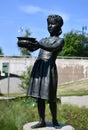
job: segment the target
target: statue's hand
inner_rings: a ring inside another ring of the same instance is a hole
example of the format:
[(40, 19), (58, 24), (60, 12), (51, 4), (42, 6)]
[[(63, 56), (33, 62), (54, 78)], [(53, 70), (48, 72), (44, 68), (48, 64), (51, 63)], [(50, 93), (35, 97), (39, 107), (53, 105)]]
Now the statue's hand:
[(28, 43), (24, 41), (18, 41), (18, 44), (17, 42), (18, 47), (27, 48), (28, 47)]
[(23, 37), (17, 37), (18, 39), (18, 43), (17, 43), (19, 47), (25, 48), (29, 48), (29, 46), (36, 46), (36, 42), (37, 42), (35, 38), (31, 38)]

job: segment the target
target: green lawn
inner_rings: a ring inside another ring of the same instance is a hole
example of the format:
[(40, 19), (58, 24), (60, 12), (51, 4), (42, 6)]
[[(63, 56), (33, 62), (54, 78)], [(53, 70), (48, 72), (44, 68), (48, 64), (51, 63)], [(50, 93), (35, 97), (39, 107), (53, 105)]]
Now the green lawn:
[[(23, 126), (24, 124), (29, 122), (38, 121), (38, 114), (36, 104), (34, 101), (26, 98), (17, 98), (14, 100), (0, 101), (0, 130), (23, 130)], [(59, 102), (57, 105), (57, 116), (59, 123), (63, 124), (67, 124), (72, 125), (75, 129), (76, 130), (88, 130), (88, 109), (84, 107), (81, 108), (69, 105), (61, 105)], [(46, 103), (46, 121), (50, 121), (51, 123), (51, 114), (50, 112), (48, 103)]]
[[(36, 102), (35, 101), (24, 97), (22, 98), (19, 96), (23, 96), (26, 94), (12, 94), (9, 96), (13, 96), (18, 97), (12, 100), (0, 100), (0, 130), (23, 130), (23, 126), (24, 124), (29, 122), (38, 121), (38, 115), (37, 111)], [(58, 106), (57, 113), (58, 121), (61, 123), (72, 125), (75, 129), (76, 130), (88, 130), (88, 108), (82, 107), (80, 108), (75, 106), (69, 105), (63, 105), (59, 103), (56, 105)], [(88, 79), (84, 79), (86, 80), (83, 80), (66, 84), (62, 85), (59, 85), (57, 93), (58, 96), (62, 96), (77, 95), (88, 95)], [(51, 114), (49, 108), (48, 103), (46, 103), (46, 121), (51, 121)], [(6, 96), (8, 95), (4, 95), (2, 96)]]
[(86, 79), (78, 81), (65, 84), (61, 85), (58, 86), (58, 88), (57, 95), (60, 96), (67, 96), (78, 95), (76, 96), (83, 95), (88, 95), (88, 79)]

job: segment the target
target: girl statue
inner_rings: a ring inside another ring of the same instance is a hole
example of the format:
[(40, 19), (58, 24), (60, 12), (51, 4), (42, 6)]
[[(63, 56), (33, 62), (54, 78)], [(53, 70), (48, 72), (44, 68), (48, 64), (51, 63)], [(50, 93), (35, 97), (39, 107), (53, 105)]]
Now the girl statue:
[(36, 41), (36, 40), (32, 42), (33, 41), (26, 41), (22, 42), (18, 41), (18, 46), (22, 47), (26, 47), (28, 50), (33, 51), (34, 51), (40, 48), (40, 51), (37, 59), (35, 62), (30, 76), (29, 85), (27, 92), (27, 96), (30, 96), (37, 99), (37, 105), (39, 117), (40, 119), (38, 123), (32, 126), (32, 128), (37, 128), (44, 127), (46, 126), (45, 119), (45, 100), (48, 100), (49, 104), (49, 107), (51, 112), (52, 118), (52, 122), (54, 127), (58, 127), (60, 125), (57, 120), (57, 99), (56, 95), (57, 91), (57, 83), (58, 78), (56, 64), (55, 62), (58, 54), (62, 49), (64, 45), (64, 39), (59, 37), (59, 36), (62, 32), (61, 28), (63, 24), (63, 20), (61, 16), (57, 15), (49, 15), (47, 19), (47, 24), (48, 30), (50, 34), (50, 36), (42, 39), (40, 41)]

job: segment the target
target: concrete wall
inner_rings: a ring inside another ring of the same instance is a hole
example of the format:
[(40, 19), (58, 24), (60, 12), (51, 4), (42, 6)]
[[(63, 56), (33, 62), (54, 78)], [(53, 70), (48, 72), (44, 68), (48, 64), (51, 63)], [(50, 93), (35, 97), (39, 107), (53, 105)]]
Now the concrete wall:
[[(69, 82), (72, 81), (79, 80), (83, 78), (88, 78), (88, 60), (86, 59), (87, 60), (83, 59), (57, 59), (56, 62), (57, 66), (58, 74), (59, 83)], [(25, 58), (17, 57), (19, 58), (11, 57), (0, 57), (0, 66), (1, 74), (3, 74), (2, 69), (2, 64), (8, 62), (9, 64), (9, 72), (13, 74), (20, 75), (21, 75), (23, 71), (26, 71), (27, 67), (32, 66), (34, 63), (36, 59), (34, 58)]]
[[(84, 78), (88, 78), (88, 59), (57, 59), (56, 61), (58, 73), (58, 83), (61, 84), (73, 81), (79, 80)], [(21, 75), (23, 71), (26, 71), (27, 67), (32, 66), (34, 63), (36, 59), (34, 58), (29, 58), (13, 57), (0, 57), (0, 67), (1, 75), (2, 75), (3, 75), (2, 68), (2, 64), (5, 63), (9, 63), (9, 72), (12, 73), (10, 74)], [(16, 77), (12, 77), (14, 78), (13, 81), (11, 77), (10, 82), (10, 87), (16, 88), (18, 89), (20, 81), (19, 80), (18, 81)], [(3, 80), (0, 80), (0, 88), (7, 87), (8, 83), (8, 79), (7, 82), (5, 79), (1, 79)], [(21, 90), (16, 90), (12, 91), (11, 89), (11, 92), (19, 91)], [(2, 93), (2, 90), (5, 91), (5, 89), (3, 90), (2, 88), (1, 91)], [(2, 77), (3, 77), (3, 76), (0, 76)], [(16, 78), (16, 82), (15, 81)], [(13, 82), (14, 80), (14, 84)], [(19, 83), (17, 82), (19, 81)]]
[(57, 59), (56, 64), (57, 62), (58, 75), (60, 76), (58, 77), (59, 83), (64, 83), (68, 82), (75, 81), (85, 78), (88, 78), (88, 60), (80, 59)]
[[(23, 58), (19, 57), (20, 58), (10, 57), (0, 57), (0, 69), (1, 73), (0, 80), (0, 93), (4, 94), (7, 93), (7, 94), (10, 93), (22, 93), (23, 91), (23, 90), (20, 86), (21, 82), (18, 76), (19, 76), (24, 72), (22, 71), (26, 71), (27, 67), (28, 67), (34, 64), (35, 59), (31, 58), (33, 59), (29, 58), (31, 59), (27, 58)], [(9, 68), (10, 78), (6, 77), (7, 76), (3, 76), (5, 75), (3, 72), (3, 63), (9, 63)]]
[(22, 72), (27, 70), (25, 69), (29, 66), (33, 65), (35, 60), (35, 58), (28, 58), (14, 57), (0, 57), (0, 65), (1, 75), (3, 73), (2, 70), (2, 64), (5, 63), (9, 63), (9, 72), (17, 75), (21, 75)]

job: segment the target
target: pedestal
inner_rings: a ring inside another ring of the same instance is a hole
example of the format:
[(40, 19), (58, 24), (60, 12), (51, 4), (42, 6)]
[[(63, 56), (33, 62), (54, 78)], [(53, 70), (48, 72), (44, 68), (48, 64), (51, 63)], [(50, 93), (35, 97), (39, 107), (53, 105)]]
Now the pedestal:
[[(35, 129), (33, 129), (30, 127), (37, 123), (39, 122), (31, 122), (29, 123), (28, 123), (23, 126), (23, 130), (56, 130), (52, 125), (52, 123), (48, 122), (46, 123), (46, 127), (39, 128)], [(60, 124), (60, 128), (57, 129), (59, 130), (76, 130), (70, 125)]]

